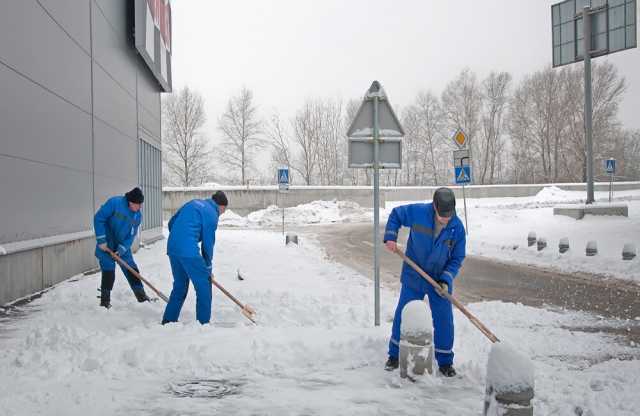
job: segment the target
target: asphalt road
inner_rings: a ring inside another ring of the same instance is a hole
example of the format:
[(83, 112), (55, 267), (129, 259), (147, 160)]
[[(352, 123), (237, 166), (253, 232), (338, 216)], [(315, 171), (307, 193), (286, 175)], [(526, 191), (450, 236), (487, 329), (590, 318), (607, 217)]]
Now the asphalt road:
[[(467, 256), (460, 273), (455, 282), (454, 293), (462, 302), (466, 303), (484, 300), (500, 300), (510, 302), (517, 302), (534, 307), (561, 308), (589, 312), (611, 320), (611, 327), (581, 328), (586, 331), (593, 330), (604, 331), (624, 336), (635, 343), (640, 343), (640, 285), (630, 282), (593, 275), (563, 273), (526, 266), (503, 263), (481, 257)], [(315, 235), (331, 259), (354, 268), (366, 276), (373, 276), (372, 224), (337, 224), (334, 225), (308, 227), (296, 230), (302, 234), (308, 233)], [(401, 258), (383, 248), (380, 261), (381, 266), (380, 277), (386, 287), (399, 287), (399, 277), (401, 266)], [(406, 228), (400, 235), (399, 242), (405, 243), (407, 236)]]

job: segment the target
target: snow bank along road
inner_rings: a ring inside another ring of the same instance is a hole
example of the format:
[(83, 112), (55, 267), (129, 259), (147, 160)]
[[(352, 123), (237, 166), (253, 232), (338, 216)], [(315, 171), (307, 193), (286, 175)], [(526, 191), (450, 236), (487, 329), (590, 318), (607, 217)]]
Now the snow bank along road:
[[(195, 298), (190, 292), (179, 324), (160, 326), (163, 303), (137, 304), (119, 271), (110, 310), (99, 308), (95, 296), (100, 277), (93, 275), (64, 282), (29, 304), (29, 312), (13, 320), (14, 308), (4, 312), (0, 345), (0, 415), (197, 415), (201, 414), (238, 415), (425, 415), (464, 416), (481, 414), (487, 357), (491, 345), (462, 315), (456, 313), (456, 366), (462, 376), (453, 380), (426, 376), (414, 384), (400, 379), (398, 372), (384, 372), (383, 366), (396, 294), (390, 288), (382, 291), (382, 326), (373, 328), (372, 282), (355, 270), (327, 260), (318, 246), (304, 238), (301, 245), (285, 247), (279, 232), (222, 229), (217, 236), (215, 272), (219, 281), (241, 300), (249, 303), (258, 311), (258, 325), (253, 327), (219, 291), (214, 290), (213, 323), (206, 327), (195, 323)], [(640, 404), (640, 364), (637, 347), (622, 339), (604, 333), (579, 331), (574, 328), (603, 326), (602, 319), (586, 313), (548, 310), (497, 301), (473, 303), (469, 308), (502, 339), (533, 359), (536, 372), (536, 415), (636, 415)], [(170, 269), (163, 242), (141, 249), (136, 258), (144, 275), (167, 294), (171, 286)], [(241, 268), (244, 281), (235, 279), (237, 268)]]

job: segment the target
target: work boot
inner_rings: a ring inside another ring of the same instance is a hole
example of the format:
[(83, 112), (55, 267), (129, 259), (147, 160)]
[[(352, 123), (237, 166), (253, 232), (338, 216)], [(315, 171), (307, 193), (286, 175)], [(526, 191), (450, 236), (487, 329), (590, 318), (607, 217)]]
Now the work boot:
[(457, 373), (456, 372), (452, 365), (442, 365), (444, 366), (440, 366), (439, 369), (440, 373), (446, 377), (452, 377), (456, 376)]
[(100, 306), (107, 308), (107, 309), (111, 307), (110, 300), (110, 293), (113, 288), (114, 283), (115, 279), (115, 271), (113, 270), (111, 271), (102, 271), (100, 293), (101, 291), (100, 302)]
[(143, 289), (139, 291), (135, 291), (134, 294), (138, 302), (142, 303), (143, 302), (147, 302), (151, 300), (146, 294)]
[(107, 309), (111, 308), (110, 299), (110, 291), (106, 290), (101, 290), (100, 302), (99, 306), (104, 307)]
[(385, 365), (385, 370), (388, 371), (392, 371), (398, 368), (399, 366), (399, 362), (398, 358), (390, 357), (389, 357)]

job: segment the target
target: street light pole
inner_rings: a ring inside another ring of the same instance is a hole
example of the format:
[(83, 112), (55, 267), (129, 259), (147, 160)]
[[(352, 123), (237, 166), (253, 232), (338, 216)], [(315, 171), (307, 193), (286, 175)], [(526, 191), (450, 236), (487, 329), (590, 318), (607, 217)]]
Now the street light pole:
[(587, 191), (587, 198), (586, 203), (591, 205), (594, 201), (594, 183), (592, 129), (592, 91), (591, 68), (591, 21), (590, 16), (591, 8), (586, 5), (583, 10), (583, 27), (584, 83), (584, 94), (585, 100), (584, 104), (585, 142), (586, 147)]

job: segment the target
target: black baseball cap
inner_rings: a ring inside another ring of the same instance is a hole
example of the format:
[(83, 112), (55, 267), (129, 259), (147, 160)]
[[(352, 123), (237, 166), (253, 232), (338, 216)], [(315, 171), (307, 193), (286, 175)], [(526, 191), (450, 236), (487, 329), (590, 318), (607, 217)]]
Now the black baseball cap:
[(433, 204), (439, 216), (447, 218), (453, 216), (455, 212), (455, 196), (452, 190), (446, 187), (442, 187), (437, 189), (434, 193), (433, 198)]

